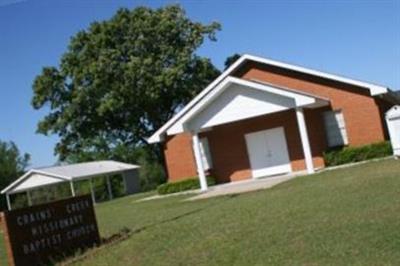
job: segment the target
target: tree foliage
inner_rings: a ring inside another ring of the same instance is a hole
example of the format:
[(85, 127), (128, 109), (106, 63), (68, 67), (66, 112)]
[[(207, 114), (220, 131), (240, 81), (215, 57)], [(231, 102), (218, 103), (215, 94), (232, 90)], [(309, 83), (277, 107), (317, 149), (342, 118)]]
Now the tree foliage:
[[(30, 158), (30, 154), (25, 154), (21, 155), (19, 150), (16, 145), (12, 142), (6, 142), (0, 141), (0, 190), (4, 189), (7, 186), (13, 181), (23, 174), (25, 170), (28, 165)], [(0, 196), (0, 210), (5, 209), (6, 205), (4, 196)]]
[(228, 68), (236, 61), (241, 57), (241, 55), (237, 53), (234, 54), (226, 58), (225, 63), (224, 61), (225, 71)]
[(201, 57), (195, 53), (205, 39), (215, 40), (215, 33), (221, 26), (215, 22), (208, 25), (191, 21), (180, 6), (172, 5), (157, 9), (141, 7), (132, 10), (120, 9), (110, 20), (92, 23), (88, 29), (78, 32), (71, 40), (66, 52), (62, 57), (58, 67), (44, 67), (41, 74), (36, 77), (33, 85), (34, 95), (31, 103), (36, 110), (47, 106), (51, 111), (38, 123), (38, 132), (44, 134), (57, 134), (60, 139), (55, 149), (61, 160), (80, 161), (105, 157), (130, 161), (134, 159), (133, 150), (145, 143), (145, 139), (172, 117), (172, 115), (220, 73), (208, 59)]

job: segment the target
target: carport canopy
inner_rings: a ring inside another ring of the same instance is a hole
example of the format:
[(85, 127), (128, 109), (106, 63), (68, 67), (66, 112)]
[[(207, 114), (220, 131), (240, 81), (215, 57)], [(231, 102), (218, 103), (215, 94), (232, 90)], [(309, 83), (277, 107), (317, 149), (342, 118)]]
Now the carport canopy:
[[(74, 181), (86, 180), (90, 180), (95, 177), (102, 176), (106, 176), (107, 180), (108, 192), (111, 200), (112, 194), (111, 185), (109, 175), (122, 174), (139, 168), (139, 166), (115, 161), (94, 161), (96, 162), (91, 162), (57, 166), (46, 168), (32, 169), (19, 178), (0, 192), (6, 195), (8, 208), (10, 211), (11, 205), (9, 195), (19, 193), (26, 192), (27, 194), (29, 206), (31, 205), (31, 201), (29, 192), (35, 189), (57, 184), (64, 182), (69, 182), (71, 190), (72, 196), (75, 196)], [(92, 198), (95, 201), (92, 182), (90, 181)]]

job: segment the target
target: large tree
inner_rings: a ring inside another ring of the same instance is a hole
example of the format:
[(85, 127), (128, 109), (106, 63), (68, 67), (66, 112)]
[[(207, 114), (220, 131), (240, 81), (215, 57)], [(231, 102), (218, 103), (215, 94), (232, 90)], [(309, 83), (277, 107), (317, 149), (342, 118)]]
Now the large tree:
[[(6, 142), (0, 141), (0, 190), (4, 189), (7, 186), (13, 181), (21, 175), (22, 175), (28, 165), (30, 158), (29, 154), (25, 154), (21, 155), (16, 145), (12, 142)], [(6, 205), (4, 196), (0, 196), (0, 210), (6, 208)]]
[(81, 160), (96, 157), (113, 157), (114, 152), (134, 148), (145, 143), (145, 139), (168, 120), (186, 103), (220, 73), (207, 58), (201, 57), (195, 53), (205, 39), (215, 40), (215, 33), (220, 27), (219, 23), (204, 24), (190, 20), (180, 6), (173, 5), (157, 9), (141, 7), (132, 10), (120, 9), (110, 20), (92, 23), (88, 29), (78, 32), (71, 40), (66, 52), (62, 57), (58, 67), (45, 67), (35, 80), (33, 85), (34, 95), (32, 104), (35, 109), (40, 109), (46, 106), (51, 111), (38, 123), (38, 132), (44, 134), (57, 134), (60, 138), (55, 150), (61, 160)]

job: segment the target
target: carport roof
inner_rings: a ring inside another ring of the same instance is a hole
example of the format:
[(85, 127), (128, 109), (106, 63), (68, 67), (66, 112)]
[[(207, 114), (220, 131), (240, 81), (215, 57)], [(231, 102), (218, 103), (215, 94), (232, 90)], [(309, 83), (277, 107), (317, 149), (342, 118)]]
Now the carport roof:
[(61, 182), (88, 179), (92, 177), (110, 174), (115, 174), (139, 168), (139, 166), (115, 161), (97, 161), (93, 162), (81, 163), (76, 164), (57, 166), (45, 168), (32, 169), (30, 170), (7, 187), (0, 192), (3, 194), (11, 194), (25, 191)]

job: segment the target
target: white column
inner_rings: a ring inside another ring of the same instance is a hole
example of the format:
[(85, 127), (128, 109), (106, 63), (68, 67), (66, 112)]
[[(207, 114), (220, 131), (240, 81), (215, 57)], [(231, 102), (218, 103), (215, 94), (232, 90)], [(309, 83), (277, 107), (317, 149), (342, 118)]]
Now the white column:
[(76, 193), (75, 195), (75, 190), (74, 185), (72, 180), (71, 179), (70, 184), (71, 192), (73, 197), (75, 197)]
[(307, 171), (309, 174), (314, 173), (314, 168), (311, 151), (308, 135), (307, 130), (304, 114), (303, 108), (297, 108), (296, 111), (296, 115), (300, 134), (303, 150), (306, 165)]
[(208, 188), (205, 174), (204, 169), (203, 162), (201, 156), (200, 147), (200, 143), (199, 138), (197, 133), (194, 133), (192, 137), (195, 159), (197, 167), (198, 177), (199, 175), (200, 186), (202, 191), (206, 191)]
[(107, 187), (110, 201), (111, 200), (113, 199), (112, 189), (110, 180), (109, 176), (106, 176), (107, 182)]
[(92, 200), (93, 204), (96, 204), (96, 200), (94, 191), (92, 178), (88, 179), (90, 180), (90, 188)]
[(11, 207), (10, 197), (8, 193), (6, 193), (6, 197), (7, 205), (9, 212), (12, 208)]
[(31, 195), (29, 190), (27, 190), (26, 193), (28, 201), (28, 206), (32, 206), (32, 202)]

